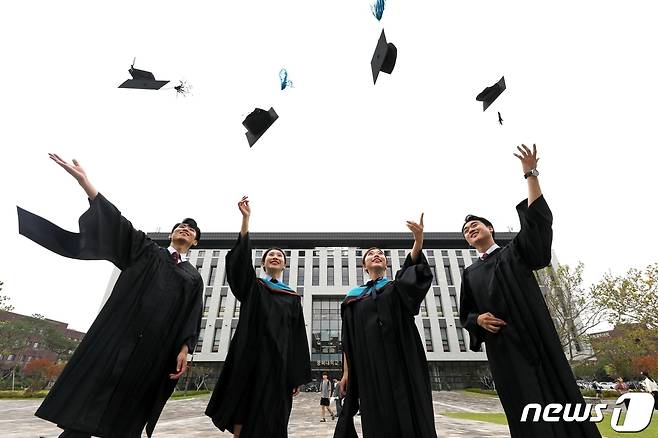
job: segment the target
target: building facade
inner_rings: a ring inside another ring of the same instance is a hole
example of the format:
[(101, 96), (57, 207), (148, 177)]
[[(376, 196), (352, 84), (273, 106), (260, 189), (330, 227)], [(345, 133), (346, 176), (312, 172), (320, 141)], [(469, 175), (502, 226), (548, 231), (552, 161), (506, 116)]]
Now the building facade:
[[(365, 249), (375, 246), (385, 250), (388, 268), (387, 277), (393, 278), (402, 265), (413, 244), (411, 233), (359, 233), (339, 232), (334, 233), (250, 233), (253, 251), (252, 256), (257, 275), (262, 275), (261, 258), (265, 249), (276, 246), (286, 251), (287, 263), (282, 280), (301, 295), (313, 374), (317, 378), (326, 370), (332, 377), (341, 378), (342, 366), (340, 305), (348, 289), (364, 284), (368, 278), (362, 267), (362, 256)], [(430, 265), (434, 279), (415, 321), (420, 337), (424, 344), (433, 389), (438, 390), (480, 386), (483, 380), (490, 375), (485, 351), (475, 352), (469, 350), (469, 333), (461, 326), (458, 313), (462, 270), (476, 260), (476, 251), (468, 246), (461, 233), (425, 233), (423, 251)], [(202, 242), (188, 253), (188, 261), (196, 267), (204, 280), (203, 315), (199, 340), (192, 359), (196, 366), (212, 370), (209, 382), (213, 381), (220, 371), (239, 320), (240, 304), (232, 293), (226, 279), (225, 256), (237, 240), (237, 232), (204, 232)], [(163, 247), (169, 244), (168, 233), (148, 233), (150, 237)], [(497, 243), (503, 246), (510, 242), (516, 233), (497, 232)], [(107, 289), (105, 299), (109, 296), (120, 271), (114, 270)], [(540, 285), (543, 294), (552, 293), (547, 287)], [(557, 261), (553, 255), (552, 267), (557, 269)]]
[[(34, 360), (45, 359), (52, 362), (56, 362), (62, 359), (59, 354), (49, 348), (43, 334), (35, 330), (24, 343), (21, 347), (5, 351), (0, 351), (0, 370), (21, 367)], [(80, 343), (85, 333), (70, 329), (67, 323), (49, 319), (43, 319), (41, 322), (49, 326), (71, 341), (74, 346)], [(0, 311), (0, 322), (25, 321), (35, 320), (33, 317), (16, 313), (4, 311)], [(67, 354), (73, 353), (71, 349)]]

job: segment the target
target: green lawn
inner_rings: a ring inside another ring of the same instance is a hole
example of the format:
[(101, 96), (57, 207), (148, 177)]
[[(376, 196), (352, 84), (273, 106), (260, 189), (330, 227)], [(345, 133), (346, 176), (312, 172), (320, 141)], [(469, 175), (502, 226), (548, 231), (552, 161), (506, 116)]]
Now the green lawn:
[[(610, 425), (610, 414), (606, 414), (604, 420), (597, 424), (599, 430), (604, 437), (611, 438), (653, 438), (658, 437), (658, 417), (655, 413), (650, 425), (644, 431), (637, 433), (619, 433), (614, 431)], [(449, 412), (440, 414), (453, 418), (487, 422), (504, 425), (508, 424), (504, 413), (480, 413), (458, 412)]]

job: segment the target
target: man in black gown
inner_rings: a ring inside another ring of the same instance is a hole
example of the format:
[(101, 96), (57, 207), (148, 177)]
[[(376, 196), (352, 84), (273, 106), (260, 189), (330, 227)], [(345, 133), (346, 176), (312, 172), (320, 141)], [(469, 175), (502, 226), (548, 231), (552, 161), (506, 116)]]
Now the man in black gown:
[(380, 248), (370, 248), (364, 255), (363, 265), (371, 279), (367, 284), (349, 291), (341, 307), (342, 321), (343, 375), (340, 384), (345, 397), (341, 414), (333, 438), (357, 438), (354, 422), (354, 416), (360, 408), (363, 434), (364, 438), (436, 438), (430, 381), (425, 351), (414, 320), (429, 289), (433, 277), (427, 261), (422, 252), (423, 238), (423, 216), (418, 224), (408, 220), (407, 225), (414, 235), (414, 245), (394, 280), (384, 278), (387, 267), (386, 256)]
[(487, 219), (471, 215), (467, 216), (462, 229), (466, 241), (478, 251), (480, 258), (464, 270), (461, 284), (460, 319), (470, 335), (470, 350), (479, 351), (484, 341), (496, 388), (507, 417), (512, 438), (553, 438), (600, 437), (595, 424), (588, 421), (583, 423), (520, 421), (524, 407), (530, 403), (538, 403), (543, 407), (550, 403), (572, 404), (584, 402), (564, 353), (556, 331), (533, 272), (550, 264), (552, 237), (552, 214), (541, 192), (538, 180), (536, 145), (531, 150), (524, 145), (515, 156), (520, 159), (528, 186), (529, 197), (516, 206), (522, 228), (508, 246), (501, 248), (494, 243), (494, 228)]
[(52, 153), (50, 158), (77, 179), (89, 198), (90, 208), (79, 219), (80, 233), (68, 232), (38, 216), (18, 208), (20, 233), (57, 254), (81, 260), (109, 260), (122, 271), (109, 298), (35, 415), (56, 424), (65, 430), (59, 437), (80, 438), (95, 436), (114, 438), (139, 438), (146, 425), (147, 435), (151, 435), (164, 405), (171, 394), (179, 377), (187, 370), (187, 354), (196, 346), (202, 311), (202, 279), (194, 267), (183, 259), (190, 247), (196, 245), (201, 236), (195, 220), (187, 219), (172, 228), (170, 248), (162, 248), (139, 231), (89, 182), (85, 172), (75, 159), (71, 165)]
[(300, 296), (281, 281), (280, 277), (285, 268), (285, 253), (278, 248), (271, 248), (264, 253), (262, 259), (263, 268), (267, 274), (264, 278), (258, 278), (254, 270), (249, 233), (249, 221), (251, 210), (246, 195), (238, 204), (243, 217), (241, 230), (235, 245), (226, 257), (227, 280), (232, 292), (241, 304), (239, 322), (229, 348), (224, 366), (205, 412), (219, 429), (232, 431), (235, 437), (250, 438), (286, 438), (288, 422), (292, 406), (292, 398), (299, 393), (299, 387), (311, 380), (310, 358), (305, 325)]

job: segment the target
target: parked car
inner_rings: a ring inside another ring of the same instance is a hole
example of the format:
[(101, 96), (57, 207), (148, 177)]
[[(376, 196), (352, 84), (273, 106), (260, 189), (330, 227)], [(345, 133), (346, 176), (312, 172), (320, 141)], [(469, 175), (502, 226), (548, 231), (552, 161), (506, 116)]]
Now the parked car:
[(319, 384), (317, 380), (315, 378), (314, 380), (308, 383), (304, 386), (304, 392), (318, 392), (319, 390)]

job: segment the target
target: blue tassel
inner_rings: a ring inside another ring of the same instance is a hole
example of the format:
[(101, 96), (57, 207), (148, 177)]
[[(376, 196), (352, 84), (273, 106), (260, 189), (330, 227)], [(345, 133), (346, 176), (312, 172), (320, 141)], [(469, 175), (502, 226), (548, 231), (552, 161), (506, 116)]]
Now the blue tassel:
[(283, 90), (288, 87), (292, 87), (293, 85), (292, 81), (288, 78), (288, 73), (286, 69), (282, 68), (279, 73), (280, 82), (281, 90)]
[(384, 11), (385, 5), (385, 1), (387, 0), (376, 0), (374, 4), (375, 5), (371, 5), (371, 9), (373, 13), (374, 16), (380, 21), (382, 17)]

